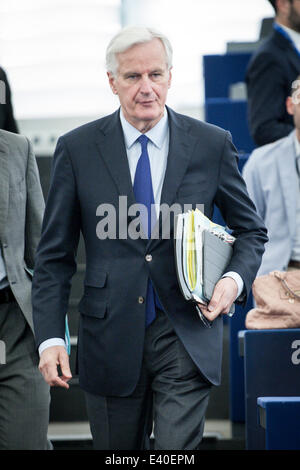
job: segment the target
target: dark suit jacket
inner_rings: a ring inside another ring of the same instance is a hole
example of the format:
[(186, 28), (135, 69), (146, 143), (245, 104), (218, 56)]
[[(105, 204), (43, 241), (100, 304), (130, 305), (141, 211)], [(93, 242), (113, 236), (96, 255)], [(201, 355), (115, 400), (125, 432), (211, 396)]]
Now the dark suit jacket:
[[(116, 113), (85, 125), (59, 138), (54, 158), (52, 180), (45, 212), (42, 237), (39, 245), (33, 283), (33, 311), (37, 344), (51, 337), (64, 337), (64, 316), (67, 311), (71, 277), (76, 269), (75, 256), (80, 230), (84, 237), (86, 253), (86, 272), (83, 296), (79, 304), (80, 320), (78, 343), (79, 380), (83, 389), (97, 394), (126, 396), (133, 391), (139, 378), (142, 358), (145, 327), (145, 303), (139, 303), (139, 297), (145, 297), (149, 275), (159, 298), (177, 333), (204, 376), (215, 385), (220, 382), (222, 350), (222, 318), (216, 318), (211, 329), (203, 327), (194, 307), (185, 301), (180, 291), (176, 276), (173, 239), (136, 240), (119, 238), (98, 240), (95, 227), (101, 218), (95, 214), (100, 203), (113, 203), (119, 221), (118, 200), (120, 195), (128, 196), (128, 207), (135, 202), (119, 113)], [(228, 225), (234, 230), (237, 237), (233, 257), (228, 269), (239, 273), (245, 284), (245, 296), (249, 291), (259, 266), (267, 237), (264, 226), (248, 196), (237, 166), (237, 157), (228, 132), (216, 127), (176, 113), (168, 108), (169, 117), (170, 143), (168, 161), (160, 203), (204, 204), (206, 216), (212, 217), (214, 202), (218, 205)], [(152, 255), (152, 262), (145, 261), (146, 253)], [(132, 220), (125, 215), (126, 224)]]
[(11, 92), (8, 80), (5, 72), (0, 66), (0, 81), (4, 82), (6, 94), (5, 99), (5, 104), (0, 104), (0, 129), (6, 130), (14, 133), (18, 133), (18, 129), (13, 113), (13, 109), (11, 99)]
[(286, 98), (290, 95), (292, 83), (300, 73), (300, 57), (288, 39), (278, 32), (274, 30), (253, 55), (247, 68), (246, 78), (248, 98), (248, 114), (250, 130), (255, 143), (259, 146), (272, 142), (288, 135), (293, 129), (293, 118), (286, 112)]

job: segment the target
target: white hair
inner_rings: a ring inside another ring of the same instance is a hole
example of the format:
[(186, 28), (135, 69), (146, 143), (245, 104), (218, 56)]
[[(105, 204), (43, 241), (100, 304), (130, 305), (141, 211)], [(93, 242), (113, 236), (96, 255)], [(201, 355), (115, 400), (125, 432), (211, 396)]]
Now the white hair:
[(129, 26), (122, 29), (110, 42), (106, 51), (106, 70), (116, 76), (118, 69), (118, 65), (117, 54), (124, 52), (135, 45), (149, 42), (155, 38), (160, 39), (164, 46), (166, 53), (166, 60), (168, 69), (172, 68), (172, 56), (173, 52), (171, 44), (167, 37), (158, 31), (152, 28), (137, 26)]

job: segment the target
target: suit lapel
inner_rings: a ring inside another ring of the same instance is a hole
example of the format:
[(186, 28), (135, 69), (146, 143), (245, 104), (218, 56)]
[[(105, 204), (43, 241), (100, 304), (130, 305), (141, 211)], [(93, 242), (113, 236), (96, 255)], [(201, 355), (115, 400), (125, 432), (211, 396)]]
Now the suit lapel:
[[(294, 49), (290, 44), (286, 52), (290, 62), (292, 63), (298, 74), (300, 71), (300, 55)], [(295, 81), (296, 79), (298, 77), (295, 77)]]
[[(294, 67), (298, 74), (300, 71), (300, 56), (295, 49), (290, 41), (279, 32), (274, 30), (273, 34), (275, 43), (282, 49), (282, 53), (287, 55), (288, 59), (292, 63)], [(295, 78), (296, 80), (296, 75)]]
[(167, 165), (161, 196), (161, 204), (163, 203), (171, 205), (174, 199), (190, 160), (193, 148), (197, 140), (197, 138), (188, 134), (189, 128), (186, 124), (186, 122), (183, 117), (178, 117), (173, 111), (168, 108), (169, 120), (169, 129), (170, 135)]
[(0, 238), (3, 236), (5, 228), (6, 218), (7, 220), (9, 197), (9, 179), (8, 156), (8, 147), (3, 136), (3, 134), (0, 130)]
[[(167, 108), (169, 120), (169, 148), (167, 164), (165, 176), (162, 191), (160, 205), (165, 204), (171, 206), (175, 198), (177, 192), (188, 166), (197, 138), (189, 134), (189, 127), (186, 120), (177, 114), (169, 108)], [(158, 238), (159, 228), (163, 226), (164, 221), (160, 212), (159, 218), (152, 232), (152, 240), (149, 240), (149, 245), (157, 242)]]
[(276, 162), (278, 170), (281, 188), (284, 195), (283, 199), (285, 206), (287, 217), (287, 222), (291, 236), (293, 236), (295, 232), (296, 215), (298, 199), (295, 195), (299, 194), (299, 180), (295, 166), (295, 157), (294, 138), (295, 132), (293, 131), (284, 142), (281, 151), (276, 156)]
[(135, 203), (135, 201), (132, 184), (128, 160), (125, 146), (123, 133), (119, 117), (119, 110), (111, 116), (111, 118), (101, 130), (101, 134), (97, 142), (98, 147), (112, 177), (118, 189), (119, 194), (125, 196), (128, 198), (127, 202), (129, 206)]

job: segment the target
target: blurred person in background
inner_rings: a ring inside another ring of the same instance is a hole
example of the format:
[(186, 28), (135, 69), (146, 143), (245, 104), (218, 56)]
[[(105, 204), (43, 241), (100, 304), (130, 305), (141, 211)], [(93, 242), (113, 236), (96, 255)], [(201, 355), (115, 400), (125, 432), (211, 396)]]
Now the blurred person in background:
[(16, 121), (14, 117), (12, 102), (11, 97), (11, 91), (7, 76), (3, 68), (0, 67), (0, 129), (6, 130), (14, 133), (18, 133), (18, 127)]
[(248, 66), (246, 77), (248, 100), (248, 115), (250, 131), (256, 145), (261, 146), (275, 141), (290, 134), (294, 125), (292, 117), (286, 110), (286, 97), (289, 95), (292, 83), (300, 72), (300, 0), (269, 0), (275, 10), (275, 16), (272, 33), (264, 41), (253, 55)]
[(286, 99), (286, 110), (293, 120), (295, 128), (289, 135), (270, 144), (265, 145), (253, 151), (243, 169), (243, 176), (246, 182), (249, 194), (256, 206), (258, 212), (264, 221), (268, 231), (269, 238), (258, 274), (263, 275), (275, 270), (284, 271), (288, 269), (300, 269), (300, 133), (300, 75), (292, 86), (292, 92)]

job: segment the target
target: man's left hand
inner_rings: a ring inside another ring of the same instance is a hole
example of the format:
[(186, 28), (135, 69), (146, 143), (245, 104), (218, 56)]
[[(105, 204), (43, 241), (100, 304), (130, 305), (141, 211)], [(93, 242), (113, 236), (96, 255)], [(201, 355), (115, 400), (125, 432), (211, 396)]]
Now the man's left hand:
[(213, 295), (207, 307), (200, 303), (198, 305), (204, 315), (209, 321), (213, 321), (215, 318), (221, 314), (227, 314), (229, 311), (231, 306), (235, 300), (238, 292), (238, 288), (237, 284), (234, 279), (229, 277), (225, 277), (220, 279), (214, 288)]

